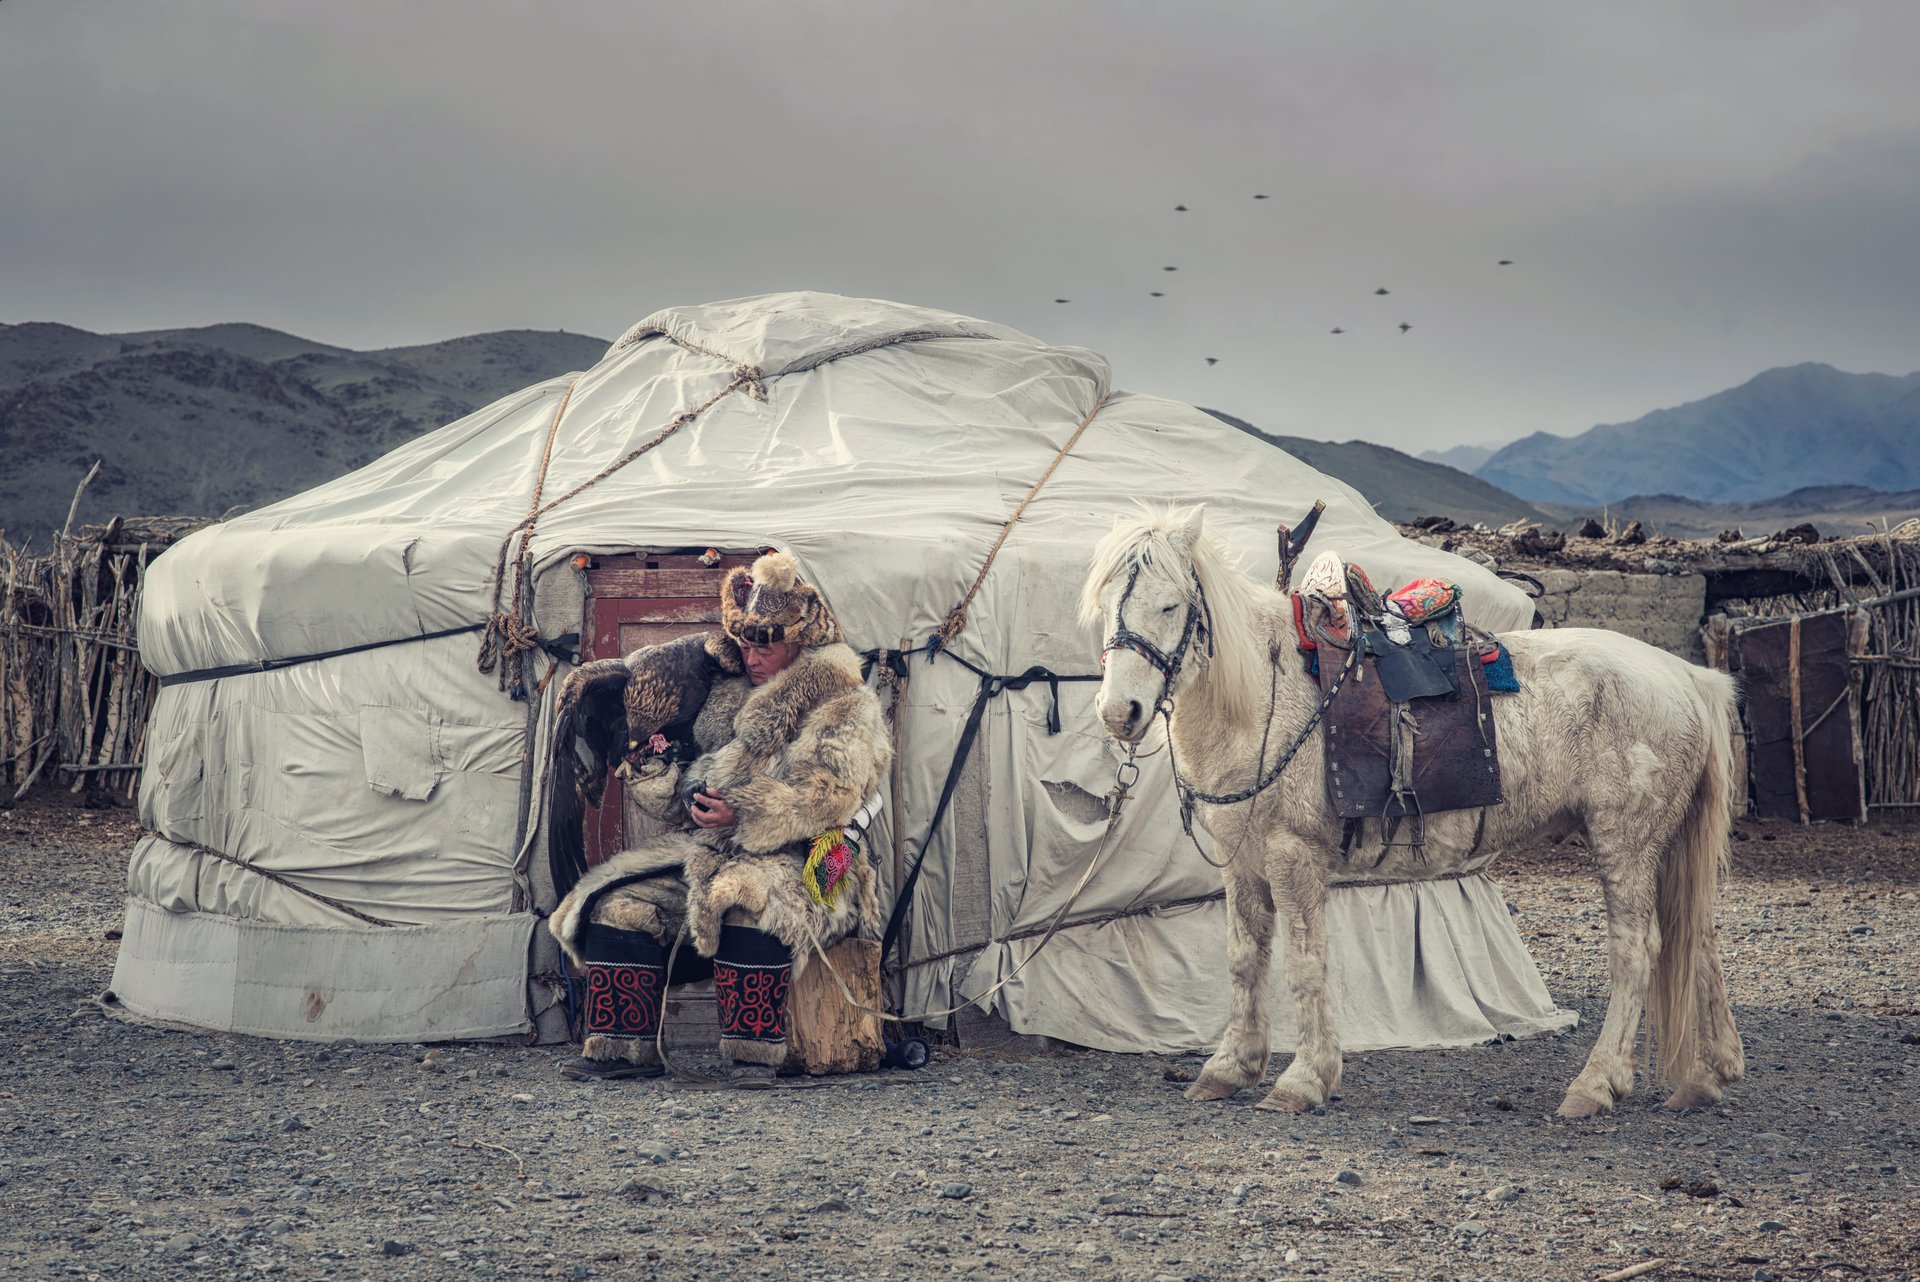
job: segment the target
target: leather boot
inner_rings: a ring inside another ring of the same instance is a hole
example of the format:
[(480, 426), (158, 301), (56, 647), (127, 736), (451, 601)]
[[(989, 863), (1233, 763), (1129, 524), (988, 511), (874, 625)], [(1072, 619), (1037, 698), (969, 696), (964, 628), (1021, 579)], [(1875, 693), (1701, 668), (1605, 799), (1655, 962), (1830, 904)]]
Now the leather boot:
[(734, 1064), (761, 1066), (776, 1070), (785, 1062), (788, 1013), (788, 992), (792, 970), (792, 950), (771, 934), (751, 927), (723, 924), (714, 958), (714, 979), (720, 1026), (720, 1047), (722, 1058)]
[(576, 1080), (612, 1080), (663, 1075), (655, 1043), (660, 1024), (666, 987), (666, 948), (649, 934), (590, 923), (581, 942), (586, 962), (583, 1056), (561, 1062), (561, 1074)]

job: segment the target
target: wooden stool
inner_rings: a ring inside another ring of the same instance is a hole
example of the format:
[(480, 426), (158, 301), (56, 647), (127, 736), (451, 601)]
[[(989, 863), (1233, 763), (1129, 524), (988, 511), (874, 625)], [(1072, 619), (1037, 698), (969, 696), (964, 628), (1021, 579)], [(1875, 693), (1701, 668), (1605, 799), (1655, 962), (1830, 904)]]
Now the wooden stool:
[[(790, 986), (788, 998), (788, 1050), (781, 1073), (816, 1076), (876, 1070), (881, 1064), (886, 1050), (879, 1019), (850, 1007), (834, 977), (815, 955)], [(880, 981), (880, 945), (877, 941), (848, 938), (824, 950), (827, 958), (857, 1002), (872, 1009), (884, 1009)]]

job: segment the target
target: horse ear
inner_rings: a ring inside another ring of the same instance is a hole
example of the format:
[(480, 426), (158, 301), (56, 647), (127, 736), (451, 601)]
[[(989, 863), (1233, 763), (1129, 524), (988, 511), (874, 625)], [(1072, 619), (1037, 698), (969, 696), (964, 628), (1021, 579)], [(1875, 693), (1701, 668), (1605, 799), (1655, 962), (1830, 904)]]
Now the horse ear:
[(1191, 509), (1182, 524), (1172, 532), (1173, 542), (1187, 554), (1191, 554), (1199, 542), (1203, 528), (1205, 508), (1203, 503)]

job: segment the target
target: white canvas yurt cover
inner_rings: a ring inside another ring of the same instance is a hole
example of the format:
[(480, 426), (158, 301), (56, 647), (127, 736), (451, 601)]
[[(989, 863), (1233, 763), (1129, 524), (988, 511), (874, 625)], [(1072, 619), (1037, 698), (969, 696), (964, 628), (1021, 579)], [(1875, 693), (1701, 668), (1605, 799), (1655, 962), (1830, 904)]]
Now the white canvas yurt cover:
[[(139, 631), (142, 658), (164, 681), (148, 733), (139, 805), (148, 833), (133, 850), (115, 994), (135, 1015), (278, 1037), (413, 1040), (564, 1034), (558, 959), (538, 921), (553, 899), (544, 871), (543, 770), (558, 681), (543, 649), (505, 663), (536, 693), (519, 703), (477, 664), (486, 619), (505, 611), (549, 639), (580, 632), (585, 586), (575, 555), (775, 546), (791, 551), (829, 599), (855, 649), (924, 642), (967, 594), (1012, 514), (1057, 457), (973, 595), (950, 658), (916, 656), (901, 706), (899, 792), (873, 836), (884, 883), (918, 854), (985, 674), (1096, 674), (1099, 643), (1073, 616), (1089, 549), (1136, 500), (1199, 503), (1255, 572), (1272, 573), (1274, 526), (1326, 501), (1312, 548), (1337, 550), (1387, 584), (1430, 573), (1461, 582), (1470, 619), (1494, 631), (1528, 626), (1529, 600), (1479, 566), (1401, 538), (1355, 491), (1192, 407), (1112, 388), (1105, 359), (964, 316), (883, 302), (795, 292), (661, 312), (635, 326), (590, 370), (528, 388), (315, 490), (200, 531), (160, 557), (147, 573)], [(913, 899), (904, 1009), (926, 1011), (983, 991), (1030, 953), (1098, 842), (1119, 753), (1091, 712), (1091, 681), (988, 689), (978, 737)], [(1219, 877), (1182, 834), (1163, 756), (1150, 760), (1104, 864), (1058, 937), (990, 1002), (1013, 1029), (1105, 1049), (1159, 1051), (1209, 1047), (1225, 1022), (1225, 941)], [(1564, 1026), (1487, 879), (1338, 891), (1330, 913), (1335, 982), (1348, 1046), (1461, 1044)], [(1280, 1004), (1275, 1045), (1289, 1045), (1290, 1012)]]

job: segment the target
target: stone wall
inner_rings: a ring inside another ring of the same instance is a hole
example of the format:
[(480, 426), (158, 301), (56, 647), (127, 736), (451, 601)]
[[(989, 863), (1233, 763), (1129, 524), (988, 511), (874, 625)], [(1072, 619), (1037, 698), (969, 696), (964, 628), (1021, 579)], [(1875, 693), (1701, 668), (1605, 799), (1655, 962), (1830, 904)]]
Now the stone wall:
[(1706, 609), (1706, 579), (1700, 574), (1640, 574), (1606, 570), (1545, 569), (1533, 572), (1547, 590), (1536, 606), (1548, 627), (1601, 627), (1632, 636), (1698, 663), (1705, 658), (1699, 632)]

